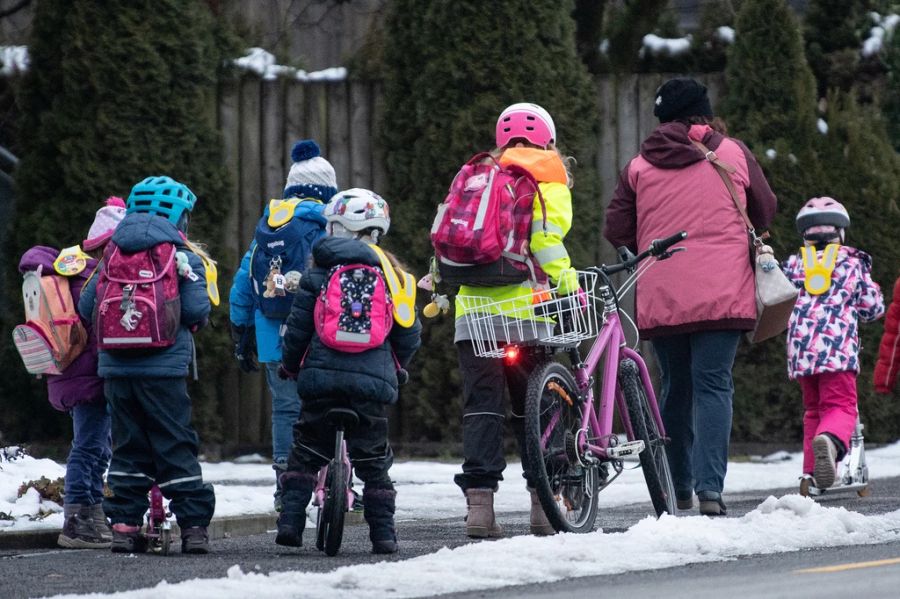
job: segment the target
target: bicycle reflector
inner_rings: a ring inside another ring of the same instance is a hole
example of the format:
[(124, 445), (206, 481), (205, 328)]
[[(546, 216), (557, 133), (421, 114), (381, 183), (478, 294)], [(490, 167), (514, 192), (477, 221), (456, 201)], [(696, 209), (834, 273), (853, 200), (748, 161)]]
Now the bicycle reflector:
[(504, 359), (508, 364), (512, 364), (518, 361), (520, 352), (519, 347), (515, 345), (507, 345), (504, 349)]

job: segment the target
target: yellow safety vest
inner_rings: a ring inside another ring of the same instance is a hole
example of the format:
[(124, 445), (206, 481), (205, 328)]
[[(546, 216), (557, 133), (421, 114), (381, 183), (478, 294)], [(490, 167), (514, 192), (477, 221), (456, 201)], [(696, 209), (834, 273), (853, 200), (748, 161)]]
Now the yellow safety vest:
[(373, 244), (368, 244), (378, 256), (392, 297), (393, 311), (394, 320), (402, 327), (411, 328), (415, 322), (415, 310), (416, 288), (415, 278), (410, 274), (399, 269), (395, 269), (382, 249)]
[(805, 246), (801, 248), (805, 275), (804, 286), (807, 292), (812, 295), (820, 295), (828, 291), (831, 285), (831, 276), (835, 267), (840, 244), (828, 244), (823, 253), (822, 262), (818, 260), (817, 249), (813, 246)]

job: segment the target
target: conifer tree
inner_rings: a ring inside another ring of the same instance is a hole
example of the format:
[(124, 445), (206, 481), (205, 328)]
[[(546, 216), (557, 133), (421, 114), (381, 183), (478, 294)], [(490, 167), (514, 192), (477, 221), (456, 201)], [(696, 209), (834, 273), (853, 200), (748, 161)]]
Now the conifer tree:
[[(22, 83), (19, 102), (22, 113), (22, 162), (17, 172), (18, 204), (8, 255), (17, 256), (33, 244), (67, 247), (83, 239), (97, 209), (108, 195), (127, 196), (133, 184), (148, 176), (166, 174), (188, 185), (199, 199), (189, 235), (210, 245), (211, 253), (227, 265), (234, 261), (217, 253), (222, 222), (227, 210), (228, 175), (221, 160), (218, 133), (215, 126), (217, 72), (223, 58), (218, 25), (206, 2), (195, 0), (112, 0), (102, 3), (79, 0), (43, 0), (35, 6), (32, 37), (29, 46), (31, 66)], [(197, 336), (205, 380), (214, 387), (216, 369), (229, 366), (227, 359), (202, 359), (226, 346), (225, 325)], [(204, 432), (214, 430), (217, 410), (210, 401), (195, 406)], [(219, 307), (213, 317), (220, 321), (226, 311)], [(227, 272), (222, 272), (219, 285), (230, 279)], [(20, 391), (5, 396), (23, 399)]]
[[(392, 226), (386, 241), (418, 274), (426, 270), (432, 253), (428, 233), (437, 205), (444, 199), (453, 176), (465, 160), (476, 152), (493, 149), (495, 121), (503, 108), (516, 101), (532, 101), (544, 106), (555, 118), (561, 151), (578, 159), (574, 172), (575, 224), (565, 243), (577, 266), (593, 261), (598, 245), (599, 203), (593, 168), (596, 159), (597, 109), (591, 81), (576, 51), (572, 0), (514, 0), (486, 5), (478, 0), (427, 3), (399, 0), (392, 3), (386, 25), (384, 139), (389, 180), (385, 197), (391, 202)], [(460, 419), (460, 389), (453, 341), (453, 314), (424, 322), (423, 346), (412, 370), (413, 382), (402, 390), (402, 435), (408, 440), (456, 438)]]

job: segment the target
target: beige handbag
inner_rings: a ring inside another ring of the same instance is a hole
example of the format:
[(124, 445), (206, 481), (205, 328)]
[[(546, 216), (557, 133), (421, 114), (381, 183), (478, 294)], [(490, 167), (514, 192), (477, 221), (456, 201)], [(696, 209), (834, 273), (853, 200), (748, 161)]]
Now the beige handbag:
[(747, 339), (753, 343), (760, 342), (780, 334), (787, 329), (789, 319), (798, 297), (799, 291), (782, 272), (770, 246), (763, 244), (763, 236), (758, 236), (745, 210), (740, 204), (736, 190), (729, 174), (735, 171), (734, 167), (719, 160), (716, 154), (699, 141), (692, 140), (720, 175), (745, 223), (753, 247), (754, 261), (755, 291), (757, 311), (756, 329), (747, 333)]

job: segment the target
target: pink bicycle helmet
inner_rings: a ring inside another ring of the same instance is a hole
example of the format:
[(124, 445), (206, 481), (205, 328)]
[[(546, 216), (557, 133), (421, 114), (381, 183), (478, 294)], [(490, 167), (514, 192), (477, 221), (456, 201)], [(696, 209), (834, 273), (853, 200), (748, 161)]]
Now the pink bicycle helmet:
[(817, 197), (809, 200), (799, 211), (796, 218), (796, 226), (798, 231), (805, 239), (821, 241), (825, 241), (826, 236), (839, 234), (842, 242), (844, 238), (844, 230), (850, 226), (849, 214), (843, 205), (831, 197)]
[(535, 145), (545, 148), (550, 144), (555, 142), (556, 136), (555, 124), (549, 113), (539, 105), (531, 103), (516, 103), (506, 108), (499, 117), (496, 126), (496, 146), (502, 148), (509, 144), (512, 139), (522, 138)]

